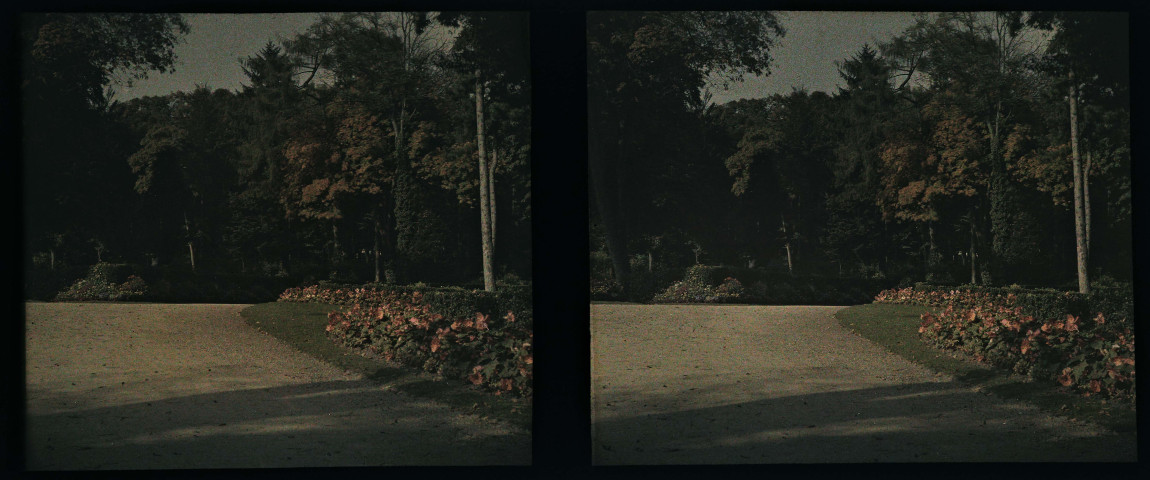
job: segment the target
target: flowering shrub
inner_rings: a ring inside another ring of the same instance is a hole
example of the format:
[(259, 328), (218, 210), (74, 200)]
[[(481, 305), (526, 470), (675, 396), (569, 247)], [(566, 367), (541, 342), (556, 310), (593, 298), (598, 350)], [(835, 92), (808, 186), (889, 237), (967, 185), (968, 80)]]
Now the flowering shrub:
[[(402, 288), (387, 290), (371, 288), (327, 289), (316, 287), (305, 287), (286, 290), (279, 300), (329, 303), (348, 307), (329, 313), (326, 332), (334, 341), (348, 347), (367, 350), (386, 359), (451, 378), (460, 378), (501, 395), (507, 392), (530, 397), (533, 386), (533, 337), (530, 310), (508, 311), (500, 318), (476, 310), (462, 315), (459, 298), (465, 294), (485, 298), (486, 292), (472, 292), (453, 290), (441, 291), (439, 303), (429, 299), (438, 293)], [(457, 303), (450, 303), (446, 299), (456, 299)]]
[(623, 292), (622, 288), (617, 282), (612, 279), (601, 279), (593, 278), (590, 283), (590, 298), (593, 300), (620, 300), (623, 296)]
[(655, 295), (652, 300), (655, 303), (711, 303), (726, 300), (731, 300), (731, 297), (725, 296), (722, 300), (717, 296), (715, 287), (703, 283), (698, 279), (688, 275), (684, 280), (675, 282), (664, 291)]
[(732, 277), (727, 277), (715, 290), (715, 297), (717, 302), (738, 300), (744, 291), (743, 285), (736, 279)]
[[(875, 297), (877, 303), (896, 303), (934, 306), (941, 310), (922, 314), (919, 332), (926, 341), (938, 347), (966, 352), (977, 360), (1024, 374), (1036, 380), (1055, 382), (1087, 396), (1097, 394), (1133, 400), (1135, 396), (1135, 348), (1132, 318), (1122, 312), (1132, 311), (1129, 306), (1118, 305), (1111, 297), (1085, 298), (1074, 293), (982, 291), (959, 289), (947, 291), (917, 291), (913, 289), (886, 290)], [(1050, 313), (1060, 307), (1060, 313)]]
[[(879, 282), (863, 279), (792, 276), (788, 274), (773, 277), (770, 272), (741, 268), (696, 265), (688, 269), (681, 281), (676, 282), (651, 300), (655, 303), (715, 303), (734, 302), (768, 304), (809, 304), (842, 305), (868, 302), (881, 287)], [(715, 279), (715, 273), (732, 273), (719, 281)]]
[(81, 301), (102, 300), (115, 301), (133, 299), (143, 296), (147, 291), (147, 286), (143, 279), (135, 275), (129, 275), (124, 283), (115, 283), (109, 279), (109, 264), (96, 264), (91, 267), (87, 276), (78, 280), (65, 290), (57, 294), (56, 299), (62, 301)]

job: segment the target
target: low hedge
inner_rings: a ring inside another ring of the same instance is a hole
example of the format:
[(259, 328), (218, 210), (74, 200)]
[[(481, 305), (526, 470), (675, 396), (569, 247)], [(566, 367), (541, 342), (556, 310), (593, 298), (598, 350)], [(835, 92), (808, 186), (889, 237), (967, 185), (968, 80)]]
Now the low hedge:
[(430, 287), (419, 285), (401, 285), (374, 283), (360, 285), (323, 282), (316, 285), (305, 287), (287, 288), (279, 297), (280, 301), (318, 302), (344, 306), (360, 304), (381, 304), (391, 300), (395, 293), (420, 293), (423, 302), (437, 313), (449, 317), (469, 317), (478, 312), (516, 312), (521, 320), (531, 320), (532, 304), (531, 287), (526, 285), (514, 286), (501, 286), (494, 292), (456, 287)]
[(696, 265), (686, 270), (683, 280), (676, 282), (651, 300), (656, 303), (733, 303), (778, 304), (840, 305), (869, 303), (875, 294), (890, 284), (884, 280), (809, 276), (793, 276), (775, 271), (734, 267)]
[(505, 288), (495, 293), (449, 287), (393, 286), (325, 288), (318, 286), (286, 289), (279, 301), (318, 302), (339, 305), (347, 308), (331, 312), (326, 330), (330, 338), (347, 347), (367, 350), (386, 359), (451, 378), (459, 378), (498, 394), (511, 393), (530, 397), (533, 386), (533, 337), (529, 287)]
[(1052, 381), (1085, 395), (1099, 394), (1132, 401), (1135, 397), (1135, 352), (1132, 291), (1119, 289), (1101, 289), (1088, 295), (1050, 290), (982, 287), (971, 286), (958, 288), (919, 285), (915, 287), (881, 292), (874, 300), (878, 303), (898, 303), (936, 307), (936, 311), (923, 313), (919, 331), (923, 339), (937, 347), (965, 352), (986, 363), (1008, 369), (1040, 381)]

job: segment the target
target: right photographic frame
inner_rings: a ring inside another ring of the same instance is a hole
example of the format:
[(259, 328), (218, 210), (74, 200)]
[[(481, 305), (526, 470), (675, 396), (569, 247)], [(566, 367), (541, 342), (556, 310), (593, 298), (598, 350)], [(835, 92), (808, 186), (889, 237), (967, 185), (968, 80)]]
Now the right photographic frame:
[(591, 460), (597, 465), (979, 462), (1137, 462), (1129, 13), (1124, 12), (591, 11), (587, 12)]

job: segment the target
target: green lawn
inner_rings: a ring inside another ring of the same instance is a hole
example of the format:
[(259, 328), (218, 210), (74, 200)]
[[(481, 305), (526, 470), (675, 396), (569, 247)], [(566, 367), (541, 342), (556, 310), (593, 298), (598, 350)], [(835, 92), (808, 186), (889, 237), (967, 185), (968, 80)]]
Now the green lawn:
[(1116, 432), (1125, 433), (1135, 432), (1137, 427), (1133, 408), (1112, 404), (1097, 397), (1084, 397), (1061, 391), (1055, 383), (1032, 382), (1024, 377), (977, 363), (960, 355), (937, 349), (920, 340), (918, 332), (921, 314), (931, 307), (882, 304), (869, 304), (846, 308), (835, 315), (839, 322), (865, 338), (906, 359), (936, 371), (954, 376), (958, 380), (1005, 399), (1023, 400), (1049, 412), (1100, 424)]
[(327, 313), (340, 307), (323, 304), (287, 302), (274, 302), (254, 305), (242, 311), (241, 315), (252, 326), (316, 358), (342, 369), (362, 374), (366, 377), (411, 395), (435, 400), (448, 405), (457, 410), (499, 420), (528, 429), (531, 425), (531, 403), (529, 399), (496, 396), (492, 393), (474, 390), (462, 380), (444, 379), (435, 375), (364, 356), (336, 344), (326, 337)]

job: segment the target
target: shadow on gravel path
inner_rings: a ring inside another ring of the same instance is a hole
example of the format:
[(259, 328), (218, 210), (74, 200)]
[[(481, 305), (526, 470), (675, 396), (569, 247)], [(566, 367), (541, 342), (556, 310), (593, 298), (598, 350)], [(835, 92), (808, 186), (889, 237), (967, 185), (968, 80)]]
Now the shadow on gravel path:
[(36, 432), (41, 448), (30, 450), (29, 469), (126, 469), (307, 467), (361, 465), (472, 465), (529, 461), (530, 446), (518, 435), (493, 435), (472, 429), (471, 419), (458, 415), (444, 416), (444, 409), (431, 402), (413, 401), (397, 393), (381, 390), (371, 379), (322, 382), (198, 394), (89, 409), (71, 410), (27, 417), (28, 430)]
[[(890, 462), (1105, 462), (1128, 461), (1136, 456), (1136, 445), (1128, 437), (1067, 430), (1063, 424), (1035, 425), (1023, 416), (1027, 407), (1005, 404), (989, 410), (978, 405), (988, 399), (956, 382), (929, 382), (794, 395), (716, 406), (621, 417), (595, 423), (597, 464), (849, 463)], [(640, 407), (647, 409), (676, 404), (687, 391), (644, 396)], [(980, 407), (980, 418), (972, 422), (967, 410)]]

